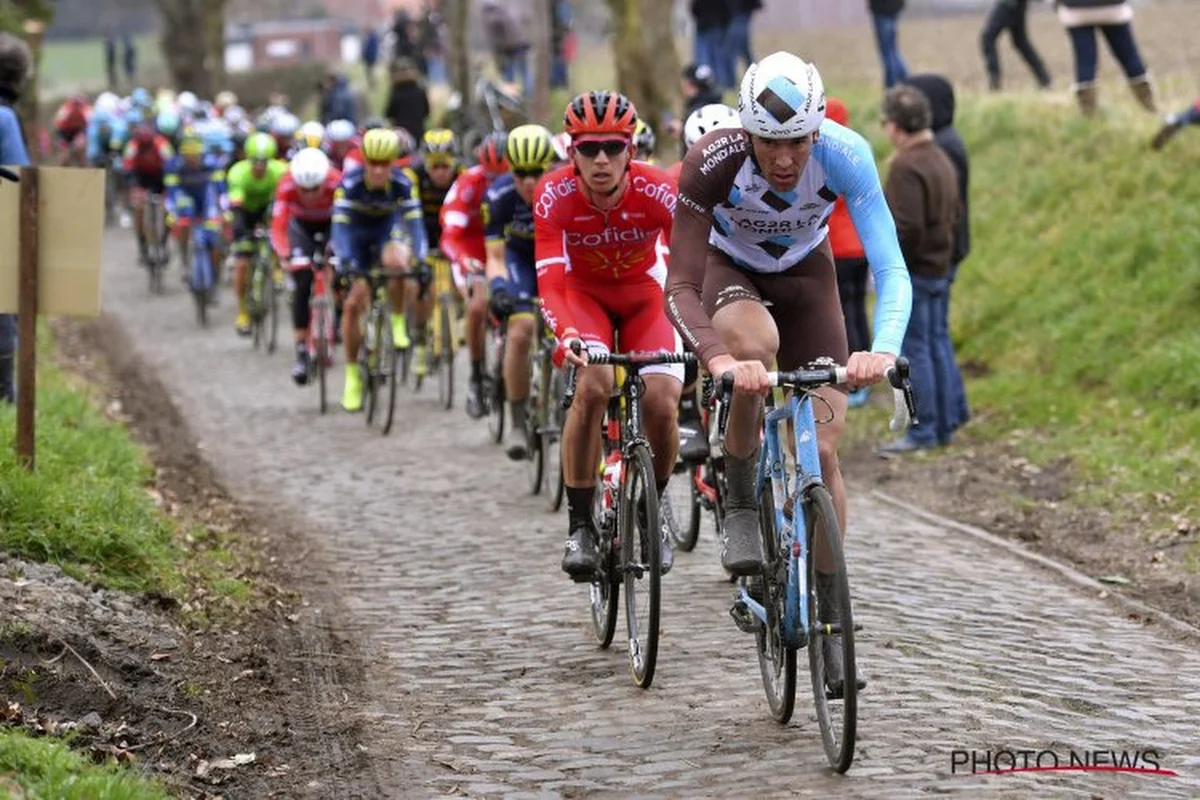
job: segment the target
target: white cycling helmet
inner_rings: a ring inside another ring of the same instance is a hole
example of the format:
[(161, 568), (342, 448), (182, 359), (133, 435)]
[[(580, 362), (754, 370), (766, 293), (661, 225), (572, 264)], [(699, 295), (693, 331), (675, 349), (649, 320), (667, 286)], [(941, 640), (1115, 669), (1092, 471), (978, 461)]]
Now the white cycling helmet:
[(739, 91), (739, 113), (742, 126), (750, 133), (767, 139), (790, 139), (804, 136), (818, 130), (825, 117), (826, 99), (822, 80), (815, 66), (790, 53), (776, 52), (751, 65), (744, 74)]
[(357, 134), (357, 129), (353, 122), (345, 119), (338, 119), (330, 122), (326, 129), (326, 136), (330, 142), (339, 143), (350, 142)]
[(734, 109), (723, 104), (716, 103), (706, 105), (692, 112), (688, 117), (684, 126), (684, 139), (686, 147), (690, 149), (698, 140), (711, 131), (719, 129), (735, 129), (741, 127), (741, 122), (738, 112)]
[(234, 92), (227, 90), (223, 90), (216, 95), (214, 104), (222, 108), (227, 108), (238, 104), (238, 97)]
[(272, 120), (270, 124), (270, 132), (277, 136), (288, 137), (292, 137), (300, 127), (300, 120), (294, 114), (285, 111), (276, 115)]
[(241, 125), (248, 118), (244, 108), (236, 104), (225, 107), (223, 116), (225, 121), (231, 125), (236, 127)]
[(117, 95), (107, 91), (100, 94), (96, 99), (93, 106), (94, 113), (105, 115), (111, 115), (116, 113), (118, 109), (119, 99)]
[(330, 161), (323, 151), (311, 147), (300, 150), (293, 158), (290, 164), (290, 171), (293, 179), (300, 188), (311, 189), (319, 187), (327, 178), (330, 168)]
[(552, 138), (552, 143), (557, 161), (566, 162), (569, 157), (569, 150), (571, 143), (571, 139), (570, 134), (563, 132), (556, 135)]
[(185, 90), (179, 94), (176, 102), (180, 109), (187, 111), (194, 111), (198, 110), (200, 104), (199, 99), (195, 93)]

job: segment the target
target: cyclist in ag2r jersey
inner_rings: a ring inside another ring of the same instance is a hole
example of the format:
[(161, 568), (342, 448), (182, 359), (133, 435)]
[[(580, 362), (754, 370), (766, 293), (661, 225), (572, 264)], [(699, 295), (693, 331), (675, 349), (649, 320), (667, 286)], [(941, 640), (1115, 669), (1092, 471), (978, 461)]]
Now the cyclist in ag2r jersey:
[(288, 170), (286, 162), (276, 159), (277, 143), (269, 134), (257, 133), (248, 138), (245, 148), (246, 158), (234, 164), (227, 173), (228, 200), (232, 217), (232, 247), (234, 254), (234, 285), (238, 300), (238, 313), (235, 328), (239, 336), (249, 336), (252, 332), (247, 299), (249, 265), (254, 248), (253, 240), (255, 229), (268, 224), (268, 213), (278, 184)]
[[(534, 197), (536, 265), (544, 318), (565, 346), (581, 345), (582, 353), (567, 352), (567, 359), (579, 367), (577, 392), (562, 433), (562, 458), (569, 513), (569, 534), (561, 567), (576, 581), (589, 581), (599, 562), (592, 508), (600, 450), (599, 428), (614, 385), (612, 368), (587, 366), (588, 352), (611, 352), (618, 336), (621, 352), (681, 352), (680, 341), (664, 311), (662, 287), (667, 270), (658, 239), (669, 240), (676, 199), (676, 185), (663, 170), (634, 160), (637, 113), (629, 99), (615, 92), (600, 91), (579, 95), (567, 106), (563, 125), (572, 138), (571, 163), (542, 177)], [(645, 429), (652, 448), (660, 496), (674, 468), (678, 446), (676, 415), (683, 377), (682, 363), (644, 368), (645, 393), (643, 405)], [(669, 570), (674, 558), (663, 537), (663, 571)]]

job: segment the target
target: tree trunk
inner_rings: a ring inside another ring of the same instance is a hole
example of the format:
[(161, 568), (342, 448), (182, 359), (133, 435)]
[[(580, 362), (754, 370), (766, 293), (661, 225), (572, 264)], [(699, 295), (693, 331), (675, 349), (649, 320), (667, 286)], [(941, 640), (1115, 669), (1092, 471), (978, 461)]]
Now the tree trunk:
[(634, 103), (640, 117), (657, 130), (662, 126), (665, 112), (670, 111), (677, 100), (678, 72), (679, 68), (670, 16), (662, 13), (661, 0), (606, 0), (613, 17), (613, 48), (616, 61), (618, 89)]
[(190, 90), (204, 97), (211, 97), (218, 79), (224, 80), (224, 20), (225, 0), (154, 0), (162, 18), (161, 49), (176, 90)]
[(464, 108), (472, 103), (472, 93), (468, 29), (471, 1), (467, 0), (447, 0), (446, 5), (446, 15), (449, 39), (447, 47), (448, 51), (448, 63), (451, 85), (461, 98)]
[(532, 120), (544, 122), (550, 118), (551, 30), (551, 18), (554, 11), (554, 0), (536, 0), (533, 4), (533, 49), (534, 91), (530, 108)]

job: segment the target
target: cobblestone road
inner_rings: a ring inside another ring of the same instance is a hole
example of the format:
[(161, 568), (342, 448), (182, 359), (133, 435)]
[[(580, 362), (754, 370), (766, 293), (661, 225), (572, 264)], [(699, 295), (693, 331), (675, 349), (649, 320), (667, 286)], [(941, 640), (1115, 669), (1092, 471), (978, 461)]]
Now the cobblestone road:
[[(196, 328), (189, 299), (172, 275), (167, 298), (149, 299), (125, 234), (106, 239), (105, 309), (123, 322), (141, 356), (156, 367), (230, 487), (248, 501), (297, 514), (336, 564), (348, 627), (362, 635), (381, 689), (370, 709), (384, 738), (379, 755), (398, 776), (393, 795), (568, 796), (590, 793), (706, 796), (809, 794), (892, 798), (958, 791), (973, 796), (1200, 796), (1200, 653), (1156, 629), (1128, 619), (1104, 602), (1000, 550), (863, 499), (853, 502), (849, 553), (860, 633), (860, 658), (872, 681), (861, 701), (858, 756), (848, 776), (828, 775), (802, 672), (796, 717), (785, 729), (768, 718), (749, 637), (737, 632), (726, 613), (731, 590), (722, 580), (708, 530), (694, 555), (682, 556), (666, 581), (662, 645), (654, 687), (642, 693), (627, 678), (623, 648), (600, 652), (591, 644), (584, 592), (557, 571), (565, 517), (550, 515), (522, 489), (524, 479), (487, 440), (484, 426), (437, 409), (434, 398), (402, 395), (402, 423), (388, 440), (366, 430), (359, 416), (318, 417), (313, 390), (298, 390), (288, 381), (288, 353), (267, 358), (233, 336), (229, 294), (223, 295), (217, 330)], [(1064, 772), (976, 777), (950, 773), (954, 749), (995, 750), (1153, 750), (1176, 777)]]

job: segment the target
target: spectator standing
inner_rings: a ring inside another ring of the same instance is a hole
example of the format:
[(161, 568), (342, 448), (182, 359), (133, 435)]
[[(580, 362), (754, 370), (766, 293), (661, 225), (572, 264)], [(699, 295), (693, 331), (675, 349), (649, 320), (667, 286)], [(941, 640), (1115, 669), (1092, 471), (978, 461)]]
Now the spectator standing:
[(372, 27), (367, 27), (363, 33), (361, 57), (368, 87), (373, 91), (375, 84), (375, 68), (379, 57), (381, 43), (379, 33)]
[(747, 69), (754, 61), (751, 43), (751, 29), (752, 15), (762, 9), (762, 0), (733, 0), (733, 10), (732, 19), (727, 33), (726, 42), (732, 73), (732, 77), (735, 81), (743, 68), (739, 61), (744, 61)]
[(1197, 99), (1192, 105), (1176, 113), (1170, 114), (1164, 119), (1163, 125), (1152, 140), (1152, 149), (1159, 150), (1185, 126), (1190, 125), (1200, 125), (1200, 99)]
[(327, 126), (332, 120), (345, 119), (357, 123), (359, 116), (357, 103), (347, 78), (343, 75), (335, 73), (328, 73), (321, 83), (320, 121)]
[(693, 64), (683, 67), (681, 74), (681, 91), (684, 102), (682, 117), (667, 122), (665, 128), (671, 135), (680, 137), (681, 157), (686, 151), (686, 145), (682, 139), (684, 123), (694, 111), (706, 105), (723, 103), (722, 93), (714, 86), (715, 77), (713, 69), (708, 64)]
[(391, 85), (385, 108), (384, 115), (393, 127), (402, 127), (410, 133), (415, 141), (421, 142), (426, 129), (426, 122), (430, 112), (430, 103), (418, 69), (410, 59), (401, 59), (392, 64)]
[(124, 68), (129, 88), (136, 84), (137, 62), (137, 56), (135, 44), (131, 36), (127, 32), (124, 36), (123, 49), (124, 47)]
[(417, 43), (410, 37), (410, 19), (406, 10), (401, 8), (395, 12), (389, 38), (391, 43), (389, 64), (400, 59), (408, 59), (415, 63), (417, 52)]
[(1094, 116), (1098, 111), (1098, 85), (1096, 81), (1098, 56), (1096, 37), (1097, 30), (1103, 34), (1111, 51), (1125, 74), (1132, 92), (1137, 100), (1146, 110), (1155, 113), (1157, 109), (1153, 85), (1136, 43), (1132, 30), (1133, 10), (1129, 3), (1122, 0), (1056, 0), (1058, 19), (1067, 30), (1073, 48), (1075, 69), (1075, 93), (1082, 112), (1085, 116)]
[[(863, 247), (853, 224), (845, 199), (840, 197), (835, 203), (829, 222), (829, 239), (835, 263), (839, 293), (847, 334), (849, 352), (871, 351), (871, 340), (866, 307), (868, 276), (868, 265)], [(848, 110), (842, 101), (833, 97), (826, 97), (826, 118), (843, 126), (849, 127)], [(851, 392), (849, 396), (849, 407), (860, 407), (866, 403), (870, 389), (865, 387)]]
[(947, 410), (946, 430), (947, 438), (969, 420), (970, 415), (963, 382), (950, 332), (949, 320), (952, 289), (960, 266), (970, 252), (969, 184), (969, 160), (964, 140), (954, 125), (956, 99), (953, 87), (946, 77), (935, 74), (920, 74), (909, 78), (906, 83), (919, 89), (929, 101), (932, 115), (932, 128), (936, 142), (947, 155), (954, 166), (958, 185), (961, 214), (954, 235), (954, 244), (947, 287), (936, 310), (934, 321), (934, 342), (945, 348), (939, 363), (943, 371), (939, 378), (939, 384), (946, 393), (944, 406)]
[(105, 65), (108, 87), (112, 91), (117, 91), (118, 87), (117, 58), (117, 45), (112, 33), (110, 32), (106, 34), (104, 42), (104, 53)]
[[(0, 164), (15, 166), (26, 166), (30, 164), (19, 119), (14, 109), (26, 82), (32, 73), (32, 58), (29, 48), (22, 39), (7, 33), (0, 33)], [(13, 314), (0, 314), (0, 402), (11, 403), (15, 401), (16, 389), (14, 377), (14, 357), (17, 341), (17, 316)]]
[(496, 60), (497, 67), (504, 81), (518, 84), (527, 96), (531, 90), (528, 64), (529, 38), (515, 17), (511, 5), (497, 0), (484, 0), (482, 8), (482, 16), (489, 44)]
[(936, 141), (931, 127), (932, 113), (929, 101), (921, 90), (903, 83), (887, 91), (883, 103), (884, 127), (895, 152), (884, 189), (896, 225), (899, 241), (910, 273), (913, 295), (912, 310), (902, 349), (910, 364), (918, 420), (903, 437), (880, 448), (880, 455), (888, 457), (948, 443), (946, 394), (938, 379), (944, 371), (936, 367), (946, 349), (934, 342), (936, 313), (948, 286), (954, 246), (954, 234), (960, 212), (957, 178), (952, 162)]
[(872, 17), (877, 46), (883, 68), (885, 89), (890, 89), (907, 77), (907, 67), (899, 52), (898, 41), (898, 19), (905, 6), (905, 0), (869, 0), (868, 4)]
[(421, 20), (420, 31), (420, 51), (423, 56), (426, 67), (423, 73), (431, 84), (445, 84), (447, 77), (445, 54), (446, 26), (440, 0), (427, 0)]
[(1044, 89), (1050, 86), (1051, 80), (1043, 61), (1028, 36), (1026, 22), (1028, 0), (996, 0), (986, 20), (981, 36), (981, 45), (989, 80), (989, 86), (992, 91), (999, 91), (1001, 87), (1001, 69), (996, 44), (1000, 35), (1007, 30), (1013, 45), (1032, 71), (1039, 86)]
[(695, 24), (694, 53), (695, 64), (709, 66), (714, 73), (715, 85), (722, 90), (733, 88), (732, 59), (727, 41), (729, 30), (733, 20), (733, 0), (691, 0), (690, 9)]
[(573, 18), (570, 0), (553, 0), (551, 7), (551, 60), (550, 89), (567, 89), (570, 85), (567, 52), (569, 39), (572, 35)]

